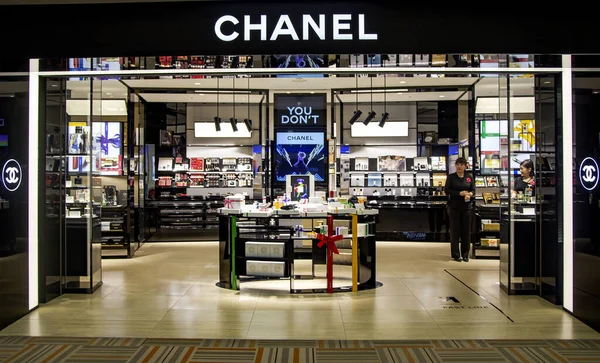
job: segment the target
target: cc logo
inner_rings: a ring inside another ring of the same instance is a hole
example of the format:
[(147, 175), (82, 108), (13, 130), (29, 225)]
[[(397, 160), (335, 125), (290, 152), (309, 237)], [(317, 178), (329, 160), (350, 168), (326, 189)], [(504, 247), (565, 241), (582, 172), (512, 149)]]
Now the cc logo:
[(17, 190), (21, 184), (22, 176), (22, 170), (20, 165), (17, 161), (13, 159), (8, 159), (5, 163), (2, 170), (2, 180), (3, 184), (7, 190), (12, 192)]
[(579, 173), (580, 181), (582, 185), (586, 190), (590, 191), (594, 190), (597, 186), (599, 181), (600, 175), (600, 169), (597, 162), (591, 157), (586, 157), (582, 162), (580, 166)]

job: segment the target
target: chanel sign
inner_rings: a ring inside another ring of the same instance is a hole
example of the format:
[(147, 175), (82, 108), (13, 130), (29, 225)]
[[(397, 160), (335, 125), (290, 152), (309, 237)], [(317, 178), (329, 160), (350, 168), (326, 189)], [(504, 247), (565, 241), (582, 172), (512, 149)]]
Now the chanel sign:
[[(338, 41), (366, 40), (373, 41), (378, 40), (378, 33), (366, 33), (366, 19), (365, 14), (358, 14), (358, 35), (355, 39), (352, 29), (353, 14), (319, 14), (317, 18), (303, 13), (301, 21), (295, 23), (289, 15), (283, 14), (278, 17), (276, 21), (266, 15), (261, 15), (253, 19), (249, 14), (239, 18), (233, 15), (225, 15), (218, 18), (214, 25), (214, 31), (218, 39), (226, 42), (235, 41), (243, 32), (243, 41), (251, 41), (251, 34), (256, 33), (261, 41), (277, 41), (281, 36), (296, 41), (302, 40), (306, 41), (312, 39), (327, 40), (327, 34), (331, 34), (331, 39)], [(275, 24), (274, 28), (269, 28), (268, 24)], [(330, 33), (325, 29), (329, 29)]]
[(581, 184), (586, 190), (590, 191), (594, 190), (597, 186), (599, 181), (600, 176), (600, 172), (598, 164), (593, 158), (587, 156), (582, 162), (579, 169), (579, 177)]
[(20, 165), (17, 161), (13, 159), (8, 159), (5, 163), (2, 170), (2, 178), (3, 184), (8, 191), (12, 192), (16, 191), (19, 187), (21, 183), (22, 179), (22, 170)]

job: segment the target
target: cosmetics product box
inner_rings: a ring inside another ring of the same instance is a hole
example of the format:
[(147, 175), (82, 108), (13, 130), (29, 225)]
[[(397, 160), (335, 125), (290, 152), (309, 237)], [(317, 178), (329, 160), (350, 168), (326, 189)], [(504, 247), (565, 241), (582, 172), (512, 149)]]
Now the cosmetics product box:
[(253, 261), (251, 260), (246, 262), (247, 275), (252, 276), (284, 277), (285, 273), (285, 263), (278, 261)]
[(482, 223), (483, 225), (483, 230), (486, 231), (500, 231), (500, 224), (498, 223)]
[(273, 258), (283, 258), (284, 256), (284, 243), (282, 242), (274, 242), (270, 243), (270, 257)]
[(258, 247), (257, 247), (255, 242), (246, 242), (245, 245), (245, 256), (248, 257), (257, 257), (258, 255)]
[(349, 234), (349, 228), (344, 226), (339, 226), (334, 230), (336, 230), (335, 235), (339, 235), (346, 236)]
[(270, 270), (271, 268), (268, 262), (260, 261), (254, 261), (250, 260), (246, 262), (246, 272), (248, 276), (270, 276)]
[(72, 218), (82, 217), (81, 216), (81, 210), (69, 210), (68, 216)]
[(285, 274), (285, 264), (284, 262), (276, 261), (268, 262), (269, 266), (270, 277), (271, 276), (278, 277), (283, 277)]
[(284, 248), (285, 244), (282, 242), (246, 242), (245, 246), (246, 248), (246, 257), (274, 258), (284, 258)]
[(481, 238), (481, 244), (482, 246), (497, 247), (499, 243), (499, 239), (495, 238)]
[(255, 242), (255, 245), (257, 249), (257, 253), (256, 257), (266, 258), (270, 257), (270, 243), (262, 242)]
[(367, 235), (368, 233), (369, 228), (367, 223), (358, 223), (357, 226), (357, 230), (356, 232), (358, 237), (363, 237)]
[(246, 275), (251, 276), (258, 276), (259, 274), (260, 261), (253, 261), (250, 260), (246, 261)]

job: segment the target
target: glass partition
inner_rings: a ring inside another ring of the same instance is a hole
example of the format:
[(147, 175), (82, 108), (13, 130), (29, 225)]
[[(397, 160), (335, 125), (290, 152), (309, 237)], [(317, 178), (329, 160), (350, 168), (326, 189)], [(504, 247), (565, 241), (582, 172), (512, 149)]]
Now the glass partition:
[(41, 283), (45, 284), (44, 294), (41, 295), (41, 302), (47, 302), (63, 293), (64, 259), (65, 245), (63, 239), (65, 232), (65, 197), (67, 193), (66, 184), (65, 157), (66, 143), (66, 79), (43, 79), (39, 87), (45, 89), (45, 97), (41, 99), (40, 106), (41, 113), (40, 122), (41, 133), (45, 136), (44, 151), (44, 162), (40, 162), (44, 175), (44, 188), (43, 192), (44, 198), (44, 216), (41, 229), (45, 237), (40, 242), (40, 253), (43, 263)]
[[(366, 197), (370, 206), (393, 206), (390, 228), (402, 240), (448, 241), (448, 224), (443, 187), (447, 174), (453, 172), (454, 161), (460, 156), (466, 157), (477, 189), (472, 227), (473, 257), (500, 257), (500, 286), (509, 293), (532, 293), (539, 292), (542, 260), (540, 247), (543, 219), (537, 218), (548, 210), (538, 202), (547, 194), (535, 186), (550, 174), (543, 159), (551, 146), (549, 129), (556, 126), (556, 115), (550, 111), (547, 94), (538, 90), (548, 80), (521, 73), (475, 74), (465, 72), (442, 74), (384, 74), (376, 69), (370, 72), (340, 73), (339, 77), (321, 77), (331, 84), (331, 96), (341, 107), (327, 105), (329, 141), (336, 154), (341, 146), (348, 146), (349, 157), (345, 169), (348, 194)], [(69, 148), (78, 147), (71, 139), (86, 138), (76, 134), (91, 133), (89, 157), (90, 170), (75, 170), (87, 174), (80, 189), (90, 188), (91, 201), (86, 201), (88, 210), (96, 210), (102, 221), (100, 235), (103, 251), (121, 250), (128, 241), (129, 255), (140, 245), (135, 242), (149, 239), (152, 225), (162, 226), (162, 233), (200, 231), (204, 237), (216, 224), (217, 209), (226, 195), (246, 192), (249, 201), (263, 201), (254, 192), (251, 180), (261, 173), (271, 173), (269, 155), (276, 128), (264, 121), (273, 110), (268, 97), (278, 93), (292, 93), (281, 87), (282, 82), (267, 83), (273, 73), (261, 74), (228, 76), (202, 75), (166, 75), (160, 78), (113, 79), (99, 78), (66, 81), (65, 88), (65, 177), (71, 178), (71, 169), (80, 162)], [(520, 57), (490, 56), (477, 57), (479, 67), (530, 66), (530, 58), (521, 62)], [(342, 287), (351, 275), (346, 255), (337, 256), (335, 272)], [(72, 115), (73, 101), (88, 102), (88, 115)], [(394, 217), (400, 208), (413, 217), (419, 213), (419, 223)], [(296, 93), (314, 92), (301, 81), (295, 80)], [(382, 132), (384, 126), (405, 125), (393, 135)], [(349, 121), (357, 108), (365, 112), (356, 123)], [(528, 174), (524, 175), (520, 164), (529, 160), (533, 164)], [(375, 237), (384, 236), (383, 223), (381, 217)], [(343, 169), (331, 158), (332, 173)], [(74, 86), (87, 84), (88, 94)], [(341, 249), (349, 250), (353, 245), (346, 240)], [(548, 125), (536, 124), (537, 120), (545, 117)], [(85, 208), (80, 216), (94, 218)], [(268, 176), (263, 181), (264, 190), (272, 189), (267, 186)], [(342, 183), (333, 178), (332, 187)], [(255, 153), (258, 144), (266, 148)], [(397, 163), (386, 164), (393, 156)]]
[[(2, 233), (0, 240), (0, 330), (29, 312), (30, 306), (30, 295), (33, 285), (29, 279), (28, 266), (35, 252), (31, 247), (36, 238), (31, 239), (28, 228), (30, 202), (28, 188), (29, 176), (29, 153), (37, 148), (31, 148), (28, 137), (29, 81), (27, 74), (0, 73), (0, 171), (0, 226)], [(45, 289), (44, 281), (40, 281), (41, 291)], [(4, 72), (15, 68), (3, 68)]]
[(59, 191), (54, 206), (60, 206), (58, 211), (60, 242), (64, 244), (63, 267), (63, 292), (92, 292), (101, 285), (100, 224), (100, 204), (97, 199), (97, 187), (93, 179), (94, 162), (93, 155), (93, 117), (101, 112), (101, 104), (98, 98), (102, 85), (89, 78), (77, 79), (66, 79), (49, 80), (50, 87), (58, 89), (64, 96), (64, 108), (58, 108), (62, 115), (57, 119), (46, 117), (46, 132), (48, 140), (53, 140), (52, 148), (47, 151), (46, 179), (52, 178), (51, 188)]

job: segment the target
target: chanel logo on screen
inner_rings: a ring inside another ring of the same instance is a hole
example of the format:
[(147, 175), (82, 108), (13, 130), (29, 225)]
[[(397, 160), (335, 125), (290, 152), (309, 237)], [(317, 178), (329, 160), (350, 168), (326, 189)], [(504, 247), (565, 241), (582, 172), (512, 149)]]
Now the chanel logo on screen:
[(2, 171), (2, 180), (5, 187), (8, 191), (16, 191), (19, 187), (21, 183), (22, 177), (22, 172), (20, 164), (14, 159), (10, 159), (5, 162)]
[(586, 157), (582, 162), (580, 166), (579, 173), (580, 180), (582, 185), (586, 190), (590, 191), (596, 188), (598, 184), (600, 176), (600, 170), (597, 162), (591, 157)]
[[(243, 41), (251, 41), (251, 32), (258, 32), (260, 36), (260, 41), (275, 41), (281, 36), (285, 36), (295, 41), (301, 40), (297, 29), (301, 30), (302, 40), (309, 40), (311, 36), (316, 37), (320, 40), (327, 40), (326, 31), (327, 26), (332, 28), (332, 40), (343, 40), (350, 41), (355, 40), (351, 31), (353, 14), (332, 14), (330, 19), (326, 19), (326, 14), (319, 14), (316, 20), (311, 15), (303, 14), (301, 24), (294, 24), (289, 15), (280, 15), (277, 20), (275, 27), (270, 33), (270, 37), (268, 37), (267, 23), (273, 19), (268, 19), (267, 15), (261, 15), (253, 18), (249, 15), (243, 15), (243, 23), (239, 29), (240, 19), (232, 15), (224, 15), (217, 19), (214, 26), (215, 35), (221, 40), (227, 42), (233, 41), (241, 35), (237, 30), (243, 31)], [(366, 33), (365, 26), (365, 14), (358, 14), (358, 40), (378, 40), (378, 33)]]

